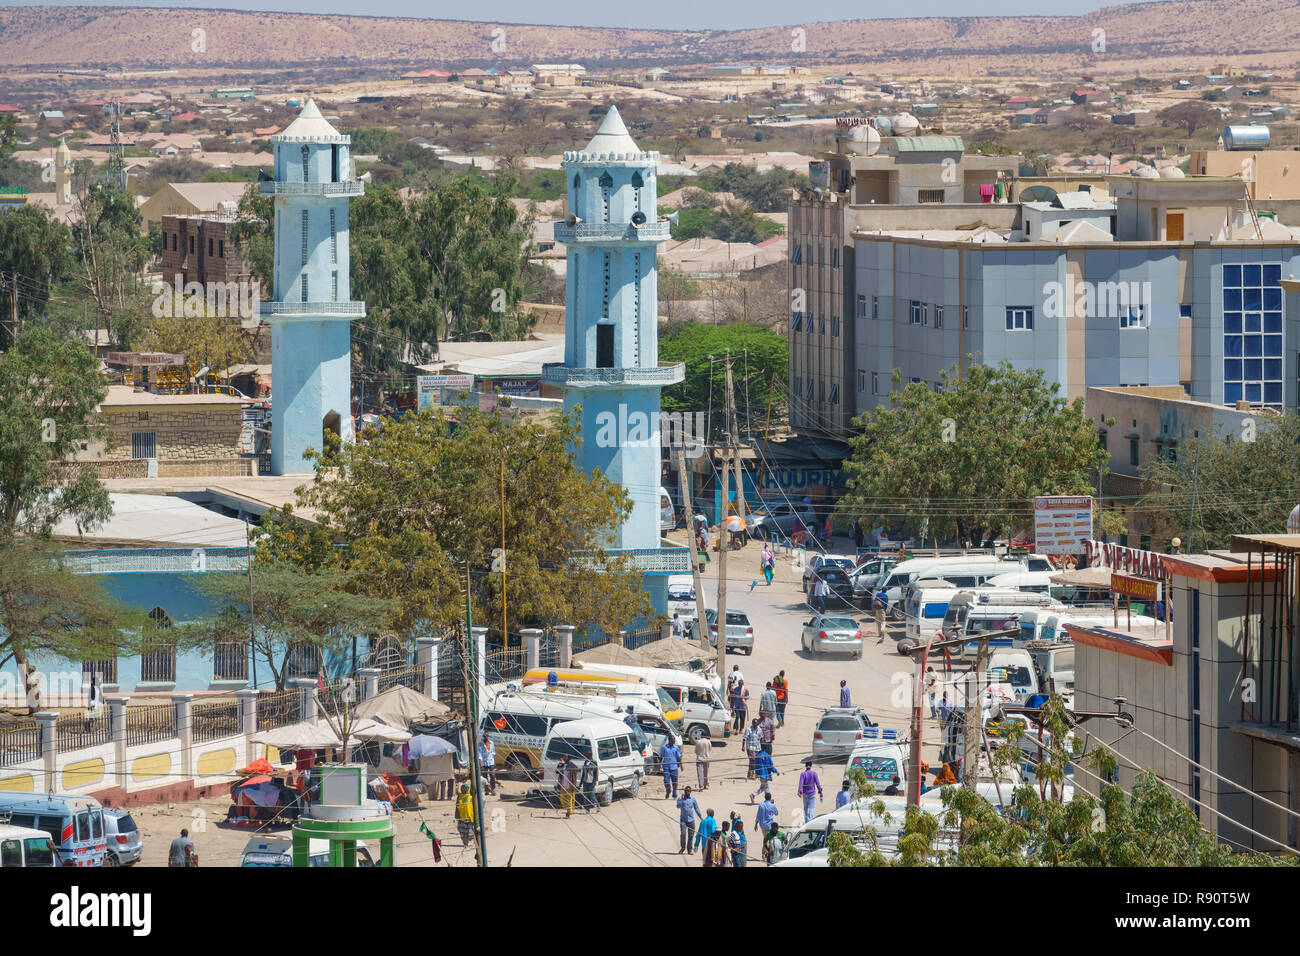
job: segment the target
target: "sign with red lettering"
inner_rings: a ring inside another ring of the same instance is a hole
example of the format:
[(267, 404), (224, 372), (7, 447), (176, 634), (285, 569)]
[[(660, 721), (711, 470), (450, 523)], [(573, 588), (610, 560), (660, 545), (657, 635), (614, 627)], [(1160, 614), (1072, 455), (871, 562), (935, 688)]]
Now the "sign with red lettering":
[(1092, 498), (1088, 496), (1044, 496), (1035, 498), (1035, 551), (1040, 554), (1062, 555), (1069, 554), (1083, 554), (1092, 532)]
[(1109, 568), (1117, 572), (1155, 579), (1164, 577), (1163, 556), (1159, 554), (1093, 540), (1088, 540), (1086, 544), (1086, 556), (1090, 566)]

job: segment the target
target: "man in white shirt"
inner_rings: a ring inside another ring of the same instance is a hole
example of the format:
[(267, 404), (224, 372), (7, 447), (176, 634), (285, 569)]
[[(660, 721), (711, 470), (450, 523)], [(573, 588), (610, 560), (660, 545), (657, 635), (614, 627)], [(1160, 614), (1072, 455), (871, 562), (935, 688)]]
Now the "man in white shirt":
[(708, 789), (708, 777), (709, 763), (711, 759), (712, 744), (709, 737), (705, 736), (696, 741), (695, 748), (697, 779), (699, 790), (703, 791)]

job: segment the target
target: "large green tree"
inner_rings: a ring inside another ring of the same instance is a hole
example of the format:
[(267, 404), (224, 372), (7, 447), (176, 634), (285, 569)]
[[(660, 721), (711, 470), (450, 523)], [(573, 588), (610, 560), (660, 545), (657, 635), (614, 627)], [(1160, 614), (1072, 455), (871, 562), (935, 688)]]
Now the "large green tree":
[(973, 365), (961, 376), (955, 368), (942, 374), (940, 391), (919, 382), (891, 392), (889, 405), (881, 405), (856, 420), (863, 433), (850, 439), (851, 457), (844, 464), (849, 489), (838, 509), (846, 517), (893, 522), (901, 519), (910, 532), (924, 531), (927, 538), (976, 542), (1002, 534), (1023, 534), (1032, 530), (1034, 496), (1089, 494), (1108, 458), (1098, 441), (1096, 428), (1084, 412), (1082, 398), (1069, 404), (1039, 368), (1020, 372), (1006, 362), (996, 366)]
[(141, 275), (150, 256), (150, 239), (141, 233), (141, 217), (133, 198), (106, 182), (90, 180), (90, 169), (79, 163), (73, 175), (78, 187), (72, 230), (75, 254), (84, 289), (96, 316), (96, 328), (103, 327), (111, 344), (129, 345), (139, 319), (147, 313), (151, 297)]
[(500, 633), (503, 574), (491, 569), (502, 537), (502, 490), (504, 486), (506, 592), (510, 633), (523, 626), (557, 623), (593, 624), (609, 633), (654, 613), (637, 574), (622, 555), (604, 549), (604, 533), (631, 510), (625, 491), (602, 475), (581, 470), (570, 455), (570, 444), (580, 440), (574, 417), (560, 417), (550, 422), (516, 417), (506, 409), (488, 413), (467, 409), (454, 425), (439, 413), (427, 411), (388, 423), (367, 442), (333, 447), (317, 459), (315, 483), (300, 492), (298, 507), (311, 509), (315, 523), (297, 522), (292, 505), (272, 514), (263, 531), (271, 555), (306, 569), (336, 570), (348, 575), (356, 592), (395, 600), (394, 627), (407, 632), (419, 626), (446, 626), (463, 620), (466, 565), (476, 619)]
[(1177, 535), (1188, 552), (1227, 547), (1232, 534), (1279, 533), (1285, 529), (1287, 516), (1300, 500), (1300, 416), (1289, 412), (1278, 416), (1259, 415), (1245, 421), (1237, 432), (1216, 435), (1208, 433), (1185, 440), (1177, 449), (1177, 456), (1159, 457), (1142, 470), (1151, 488), (1136, 504), (1137, 513), (1150, 519), (1152, 540), (1165, 542)]
[(69, 250), (71, 237), (67, 227), (55, 221), (43, 207), (27, 205), (0, 217), (0, 326), (5, 330), (0, 336), (0, 349), (9, 347), (25, 321), (42, 313), (49, 299), (52, 284), (63, 274), (70, 261)]
[(93, 421), (96, 407), (106, 394), (104, 379), (85, 343), (60, 337), (34, 323), (22, 329), (13, 348), (0, 355), (0, 517), (0, 661), (12, 656), (29, 690), (34, 684), (31, 653), (52, 650), (75, 662), (107, 656), (109, 648), (135, 646), (131, 631), (121, 629), (128, 617), (91, 582), (62, 570), (57, 554), (42, 544), (57, 523), (68, 518), (89, 529), (103, 522), (112, 511), (108, 495), (92, 469), (74, 469), (65, 464), (82, 443), (105, 440), (105, 431)]
[(704, 412), (715, 409), (714, 423), (719, 429), (722, 418), (720, 411), (725, 405), (725, 351), (731, 350), (737, 407), (742, 431), (761, 433), (766, 420), (774, 376), (785, 376), (788, 364), (789, 347), (787, 337), (760, 326), (742, 323), (721, 325), (688, 322), (664, 327), (659, 336), (659, 357), (661, 361), (685, 363), (686, 376), (684, 382), (663, 390), (662, 405), (666, 411)]

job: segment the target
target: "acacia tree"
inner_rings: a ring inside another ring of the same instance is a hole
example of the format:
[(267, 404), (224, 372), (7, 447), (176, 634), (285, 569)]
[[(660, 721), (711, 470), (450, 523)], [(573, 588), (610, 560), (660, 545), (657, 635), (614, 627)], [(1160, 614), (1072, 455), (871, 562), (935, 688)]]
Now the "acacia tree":
[(308, 572), (272, 558), (255, 557), (250, 581), (242, 575), (219, 574), (205, 575), (200, 587), (219, 607), (218, 613), (208, 620), (189, 625), (183, 630), (182, 639), (209, 651), (214, 640), (230, 645), (246, 645), (254, 660), (264, 662), (277, 689), (283, 689), (296, 657), (306, 651), (318, 653), (323, 667), (326, 655), (345, 651), (349, 643), (359, 635), (374, 637), (386, 630), (393, 605), (389, 600), (351, 593), (349, 576), (336, 571), (318, 569)]
[(70, 234), (66, 226), (55, 221), (44, 207), (26, 205), (0, 217), (0, 327), (7, 332), (0, 336), (0, 348), (10, 347), (24, 322), (34, 316), (42, 314), (49, 299), (51, 286), (65, 270), (69, 261)]
[(1279, 416), (1249, 419), (1239, 433), (1188, 438), (1178, 449), (1177, 458), (1163, 457), (1150, 462), (1142, 471), (1151, 488), (1136, 504), (1137, 511), (1150, 519), (1153, 540), (1166, 540), (1180, 535), (1188, 552), (1227, 547), (1232, 534), (1277, 533), (1285, 529), (1288, 514), (1300, 498), (1300, 416), (1291, 411)]
[[(77, 216), (72, 225), (75, 253), (84, 290), (94, 306), (97, 330), (102, 322), (110, 342), (129, 341), (132, 335), (124, 334), (135, 319), (147, 309), (147, 291), (142, 284), (142, 273), (150, 255), (149, 239), (141, 234), (141, 217), (133, 199), (107, 183), (90, 181), (90, 170), (79, 164), (73, 178), (79, 185), (76, 197)], [(118, 338), (114, 338), (114, 320), (119, 320)]]
[(32, 696), (36, 675), (29, 658), (33, 651), (54, 651), (73, 661), (103, 658), (111, 647), (130, 648), (134, 639), (117, 625), (126, 622), (126, 614), (89, 580), (73, 577), (58, 564), (57, 555), (40, 544), (60, 521), (68, 517), (87, 529), (102, 523), (112, 513), (109, 497), (93, 470), (68, 468), (66, 463), (83, 442), (104, 441), (107, 433), (94, 420), (95, 409), (107, 392), (98, 364), (84, 343), (59, 337), (34, 323), (22, 329), (13, 348), (0, 355), (0, 508), (0, 660), (12, 657), (36, 707), (40, 696)]
[(902, 520), (909, 529), (934, 538), (978, 542), (991, 537), (1030, 530), (1035, 495), (1088, 495), (1106, 467), (1108, 456), (1098, 443), (1096, 428), (1084, 412), (1082, 398), (1068, 404), (1040, 369), (1019, 371), (1005, 361), (997, 366), (973, 365), (961, 376), (955, 367), (942, 373), (941, 390), (935, 392), (920, 382), (890, 392), (890, 404), (878, 406), (856, 420), (863, 433), (850, 439), (851, 457), (844, 464), (849, 489), (837, 509), (843, 517), (887, 521)]
[(489, 570), (501, 541), (501, 473), (504, 468), (506, 563), (505, 585), (511, 633), (521, 626), (556, 623), (594, 624), (609, 634), (654, 612), (636, 573), (622, 556), (604, 549), (604, 533), (631, 510), (624, 490), (599, 473), (589, 474), (576, 465), (568, 450), (579, 438), (575, 416), (563, 416), (549, 422), (518, 418), (501, 409), (490, 414), (468, 409), (452, 424), (440, 412), (426, 411), (385, 425), (369, 442), (332, 447), (316, 459), (316, 482), (300, 491), (297, 507), (313, 509), (313, 524), (298, 522), (288, 504), (262, 526), (270, 554), (303, 568), (336, 570), (351, 576), (350, 590), (395, 601), (393, 624), (398, 630), (447, 626), (463, 620), (466, 566), (476, 617), (499, 630), (503, 575)]

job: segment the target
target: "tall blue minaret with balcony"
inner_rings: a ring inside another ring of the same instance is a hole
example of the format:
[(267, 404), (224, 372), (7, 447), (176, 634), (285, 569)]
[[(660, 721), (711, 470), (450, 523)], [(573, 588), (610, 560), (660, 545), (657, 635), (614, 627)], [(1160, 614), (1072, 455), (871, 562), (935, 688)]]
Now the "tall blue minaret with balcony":
[(270, 320), (272, 340), (272, 475), (311, 472), (311, 464), (303, 455), (308, 448), (322, 449), (326, 430), (349, 442), (352, 438), (350, 321), (365, 316), (364, 303), (350, 301), (348, 201), (363, 192), (363, 184), (352, 176), (349, 136), (341, 135), (322, 115), (313, 100), (308, 100), (300, 114), (282, 133), (273, 136), (274, 180), (261, 182), (261, 195), (274, 197), (274, 286), (272, 300), (263, 304), (262, 311)]
[(666, 603), (665, 573), (689, 570), (687, 549), (660, 549), (660, 389), (684, 380), (682, 364), (660, 366), (657, 350), (657, 246), (669, 237), (669, 223), (657, 218), (656, 173), (659, 154), (638, 149), (615, 107), (611, 107), (585, 151), (565, 153), (563, 165), (567, 178), (568, 216), (554, 227), (555, 240), (567, 244), (565, 362), (544, 368), (544, 381), (563, 387), (565, 412), (580, 404), (581, 446), (575, 451), (580, 464), (621, 484), (633, 502), (632, 512), (620, 526), (610, 529), (608, 548), (630, 551), (646, 576), (646, 586), (661, 611)]

